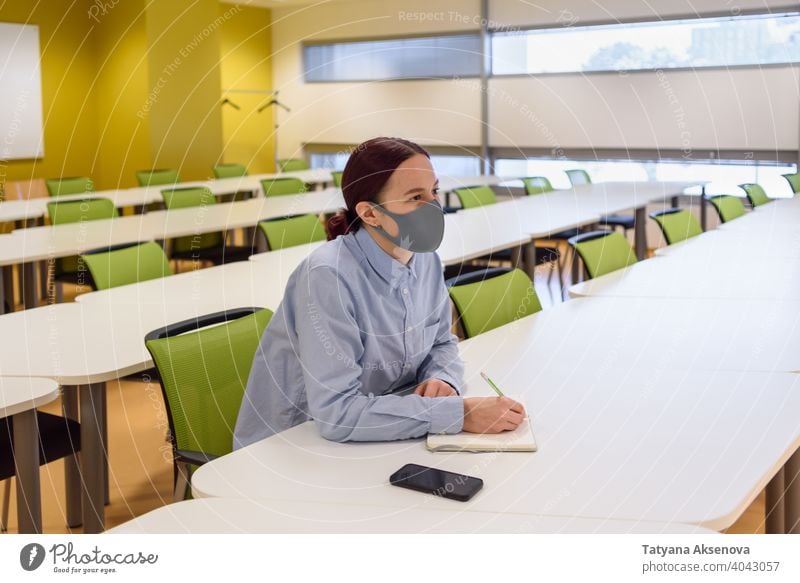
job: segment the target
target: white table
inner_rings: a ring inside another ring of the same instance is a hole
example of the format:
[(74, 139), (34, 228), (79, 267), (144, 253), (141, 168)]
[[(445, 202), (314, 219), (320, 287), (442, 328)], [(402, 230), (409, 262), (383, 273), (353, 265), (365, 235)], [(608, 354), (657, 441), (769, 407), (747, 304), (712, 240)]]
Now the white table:
[(690, 257), (683, 254), (653, 258), (597, 278), (576, 284), (569, 289), (571, 297), (596, 296), (618, 297), (703, 298), (794, 301), (800, 299), (800, 267), (794, 262), (775, 257), (766, 257), (747, 262), (724, 257)]
[(38, 262), (76, 255), (91, 250), (117, 245), (168, 239), (252, 226), (263, 220), (297, 214), (336, 212), (343, 204), (340, 191), (335, 188), (298, 195), (264, 198), (166, 211), (157, 211), (146, 214), (52, 226), (36, 227), (14, 231), (10, 238), (0, 237), (4, 243), (0, 248), (0, 267), (22, 264), (25, 307), (30, 308), (38, 303), (35, 283), (35, 269)]
[(309, 533), (313, 534), (366, 533), (495, 533), (584, 534), (589, 533), (620, 534), (628, 533), (647, 534), (714, 534), (710, 530), (691, 525), (527, 515), (451, 511), (428, 509), (358, 505), (336, 505), (320, 503), (210, 498), (179, 502), (159, 508), (109, 530), (107, 534), (212, 534)]
[(10, 378), (0, 377), (0, 418), (12, 417), (14, 434), (14, 454), (17, 466), (16, 480), (17, 500), (18, 532), (28, 534), (42, 532), (41, 515), (39, 445), (37, 419), (35, 409), (55, 400), (59, 394), (59, 386), (55, 381), (41, 378)]
[(518, 366), (520, 347), (524, 347), (541, 368), (560, 368), (566, 376), (574, 369), (625, 371), (630, 368), (641, 368), (658, 373), (664, 370), (770, 372), (785, 373), (800, 369), (800, 301), (726, 300), (713, 299), (629, 298), (598, 297), (577, 299), (482, 334), (480, 343), (495, 347), (484, 360), (488, 373)]
[[(510, 394), (524, 395), (540, 448), (536, 454), (430, 454), (421, 440), (381, 443), (335, 443), (323, 439), (312, 421), (205, 464), (191, 478), (195, 497), (219, 497), (392, 506), (488, 512), (691, 523), (718, 531), (731, 526), (800, 444), (800, 433), (795, 412), (800, 403), (800, 375), (683, 371), (570, 369), (568, 354), (561, 367), (545, 366), (541, 358), (522, 349), (515, 369), (493, 371), (496, 382)], [(485, 488), (467, 504), (436, 498), (390, 486), (388, 476), (406, 463), (415, 463), (481, 477)], [(479, 337), (461, 344), (467, 367), (467, 395), (489, 395), (477, 373), (496, 352), (495, 346)]]

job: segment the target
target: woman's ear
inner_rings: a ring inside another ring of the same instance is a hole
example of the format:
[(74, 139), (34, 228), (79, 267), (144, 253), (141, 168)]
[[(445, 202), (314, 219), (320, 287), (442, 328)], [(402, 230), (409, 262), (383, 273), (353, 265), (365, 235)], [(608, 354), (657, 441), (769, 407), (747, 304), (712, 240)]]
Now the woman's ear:
[(364, 223), (372, 227), (376, 227), (380, 224), (373, 203), (366, 201), (361, 201), (356, 204), (355, 211)]

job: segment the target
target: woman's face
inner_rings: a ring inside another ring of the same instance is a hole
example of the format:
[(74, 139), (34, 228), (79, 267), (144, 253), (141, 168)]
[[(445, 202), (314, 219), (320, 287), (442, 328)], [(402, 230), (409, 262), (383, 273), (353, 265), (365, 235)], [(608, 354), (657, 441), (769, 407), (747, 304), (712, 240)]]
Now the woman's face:
[(393, 236), (398, 236), (399, 231), (394, 220), (385, 214), (380, 212), (380, 208), (385, 208), (390, 212), (400, 214), (407, 214), (426, 204), (434, 201), (438, 193), (438, 181), (429, 159), (421, 154), (416, 154), (398, 166), (389, 179), (377, 199), (378, 209), (367, 203), (358, 203), (362, 207), (358, 211), (367, 224), (374, 226), (379, 226)]

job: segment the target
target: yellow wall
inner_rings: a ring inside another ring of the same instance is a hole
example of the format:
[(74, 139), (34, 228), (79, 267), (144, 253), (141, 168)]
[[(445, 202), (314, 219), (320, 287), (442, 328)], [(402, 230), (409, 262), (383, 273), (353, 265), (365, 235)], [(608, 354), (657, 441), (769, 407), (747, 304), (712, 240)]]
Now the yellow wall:
[(92, 174), (98, 189), (131, 187), (136, 185), (135, 172), (152, 166), (150, 144), (150, 130), (148, 122), (142, 111), (149, 89), (147, 53), (146, 17), (144, 0), (127, 0), (118, 4), (105, 15), (99, 15), (92, 31), (96, 49), (96, 79), (97, 155)]
[(222, 124), (220, 108), (221, 85), (219, 67), (219, 28), (225, 18), (219, 14), (218, 0), (171, 0), (167, 2), (152, 2), (147, 9), (147, 24), (149, 84), (145, 115), (150, 124), (150, 139), (154, 166), (161, 168), (178, 168), (183, 180), (203, 179), (212, 175), (212, 166), (220, 159), (222, 148)]
[(88, 17), (89, 0), (50, 0), (46, 2), (0, 2), (0, 21), (38, 25), (41, 51), (42, 96), (44, 135), (44, 158), (36, 160), (18, 160), (0, 163), (3, 167), (0, 177), (10, 180), (29, 180), (35, 178), (59, 176), (90, 175), (96, 148), (97, 127), (94, 94), (89, 89), (95, 77), (94, 47), (90, 34), (92, 21)]
[(0, 162), (0, 181), (79, 175), (92, 176), (98, 189), (135, 186), (135, 170), (156, 167), (178, 167), (184, 180), (211, 177), (213, 165), (223, 160), (246, 163), (252, 172), (270, 171), (272, 155), (271, 112), (254, 115), (264, 96), (240, 95), (235, 100), (243, 107), (238, 117), (227, 112), (224, 134), (221, 107), (223, 74), (225, 87), (270, 89), (272, 72), (270, 54), (270, 10), (220, 3), (216, 0), (127, 0), (99, 5), (95, 0), (49, 0), (45, 2), (0, 2), (0, 22), (36, 24), (40, 29), (45, 156), (38, 160)]
[[(269, 108), (259, 113), (255, 110), (271, 97), (265, 94), (238, 92), (252, 90), (272, 90), (271, 35), (271, 17), (269, 9), (250, 7), (239, 7), (238, 11), (222, 25), (220, 35), (221, 69), (223, 94), (242, 109), (237, 110), (227, 104), (222, 110), (223, 120), (223, 161), (227, 163), (240, 163), (245, 165), (251, 174), (274, 171), (273, 109)], [(221, 4), (220, 14), (230, 9), (230, 5)]]

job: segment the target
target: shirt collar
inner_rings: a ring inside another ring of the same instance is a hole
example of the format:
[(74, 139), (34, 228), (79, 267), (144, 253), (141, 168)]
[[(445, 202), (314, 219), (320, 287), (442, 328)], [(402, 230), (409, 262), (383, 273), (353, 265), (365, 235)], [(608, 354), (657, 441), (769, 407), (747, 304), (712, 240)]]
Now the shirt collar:
[(393, 288), (396, 288), (410, 276), (416, 278), (416, 254), (413, 254), (411, 259), (406, 266), (391, 256), (379, 246), (369, 233), (366, 228), (362, 226), (355, 234), (356, 242), (363, 252), (367, 260), (375, 272)]

